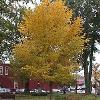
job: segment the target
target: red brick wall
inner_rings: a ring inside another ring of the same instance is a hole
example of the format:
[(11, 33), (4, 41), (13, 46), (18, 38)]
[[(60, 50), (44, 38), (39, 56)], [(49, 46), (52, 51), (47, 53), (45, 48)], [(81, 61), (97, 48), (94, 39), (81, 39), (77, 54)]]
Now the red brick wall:
[(10, 65), (8, 64), (1, 64), (0, 66), (3, 66), (3, 75), (0, 75), (0, 85), (5, 88), (13, 88), (15, 86), (13, 84), (14, 82), (11, 78), (9, 74), (9, 69), (8, 71), (8, 75), (5, 75), (5, 67), (8, 67), (8, 70)]
[[(9, 70), (10, 65), (8, 64), (1, 64), (0, 66), (3, 66), (4, 70), (3, 68), (3, 75), (0, 75), (0, 85), (4, 87), (5, 88), (10, 88), (10, 89), (14, 88), (14, 81), (13, 74), (11, 72), (10, 73), (8, 69), (8, 75), (5, 75), (5, 67), (8, 67)], [(35, 81), (30, 79), (29, 82), (29, 88), (30, 90), (35, 89), (39, 87), (45, 90), (50, 90), (49, 87), (49, 83), (44, 82), (40, 81)], [(18, 88), (24, 88), (24, 83), (20, 82), (18, 82)], [(55, 84), (53, 84), (53, 88), (57, 88), (57, 85)]]
[[(50, 90), (49, 85), (50, 84), (45, 82), (39, 81), (30, 80), (29, 83), (29, 88), (30, 90), (39, 88), (39, 87), (45, 90)], [(57, 88), (59, 86), (57, 84), (53, 84), (52, 88)]]

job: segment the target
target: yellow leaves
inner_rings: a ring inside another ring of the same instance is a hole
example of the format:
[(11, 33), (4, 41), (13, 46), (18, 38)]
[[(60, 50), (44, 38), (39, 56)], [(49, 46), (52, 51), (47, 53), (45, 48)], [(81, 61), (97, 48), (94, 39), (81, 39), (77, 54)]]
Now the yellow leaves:
[(74, 59), (78, 52), (79, 53), (83, 49), (82, 45), (84, 44), (84, 40), (79, 36), (80, 32), (82, 32), (83, 28), (82, 27), (82, 19), (79, 17), (75, 18), (77, 19), (72, 20), (72, 16), (73, 14), (71, 9), (66, 6), (64, 6), (64, 3), (60, 0), (59, 0), (52, 2), (48, 0), (45, 0), (33, 10), (26, 10), (24, 15), (23, 16), (23, 20), (20, 24), (19, 26), (19, 30), (25, 37), (26, 38), (23, 44), (18, 44), (15, 48), (14, 50), (15, 58), (18, 62), (22, 63), (24, 70), (26, 70), (29, 74), (32, 78), (32, 76), (35, 78), (39, 77), (39, 79), (50, 81), (62, 82), (62, 83), (70, 81), (72, 78), (73, 80), (73, 76), (72, 74), (73, 70), (77, 69), (77, 68), (73, 66), (77, 66), (77, 65)]
[(54, 75), (56, 83), (57, 82), (58, 83), (65, 84), (70, 83), (71, 80), (75, 78), (74, 77), (71, 72), (72, 72), (70, 66), (68, 67), (69, 66), (65, 67), (61, 65), (58, 65), (57, 70)]
[(80, 35), (78, 34), (82, 32), (82, 26), (83, 28), (82, 23), (82, 19), (79, 17), (77, 17), (77, 18), (73, 23), (71, 26), (71, 30), (72, 34), (76, 35)]
[[(31, 37), (32, 36), (33, 39), (38, 39), (36, 40), (44, 41), (46, 43), (51, 43), (51, 45), (54, 44), (61, 44), (61, 42), (62, 42), (64, 38), (67, 33), (67, 28), (65, 27), (69, 25), (66, 24), (70, 21), (70, 19), (72, 16), (72, 11), (66, 7), (66, 9), (63, 3), (61, 2), (63, 1), (55, 1), (54, 3), (50, 3), (50, 1), (48, 0), (48, 3), (46, 2), (41, 3), (33, 12), (28, 10), (28, 12), (27, 10), (24, 16), (24, 22), (20, 24), (20, 31), (25, 34), (24, 35), (28, 36), (27, 35)], [(45, 37), (47, 38), (44, 39), (44, 37)], [(31, 35), (28, 35), (30, 34), (31, 32)], [(42, 37), (42, 40), (39, 39), (41, 39)]]
[[(25, 42), (23, 44), (21, 43), (15, 46), (15, 47), (13, 51), (14, 55), (16, 60), (20, 60), (18, 61), (24, 64), (28, 63), (28, 64), (31, 63), (32, 56), (31, 53), (31, 49), (34, 50), (33, 47), (34, 46), (32, 41), (32, 45), (30, 49), (31, 42), (29, 41)], [(25, 62), (26, 62), (27, 63), (25, 63)]]

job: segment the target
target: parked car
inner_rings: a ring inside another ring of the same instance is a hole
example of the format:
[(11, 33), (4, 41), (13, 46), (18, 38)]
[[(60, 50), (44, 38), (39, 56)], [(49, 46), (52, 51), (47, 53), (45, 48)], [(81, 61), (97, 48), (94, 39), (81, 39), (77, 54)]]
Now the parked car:
[(25, 89), (16, 89), (16, 93), (20, 94), (18, 93), (24, 93)]
[(29, 91), (31, 92), (29, 93), (37, 92), (37, 89), (33, 89)]
[(10, 89), (6, 88), (0, 88), (0, 93), (9, 93), (10, 91)]
[(75, 87), (72, 87), (71, 85), (70, 90), (71, 91), (75, 91)]
[(85, 90), (84, 89), (81, 89), (77, 90), (77, 93), (85, 93)]
[(52, 89), (53, 92), (61, 92), (61, 90), (59, 89)]
[(45, 96), (49, 93), (48, 92), (42, 89), (34, 89), (30, 91), (31, 95), (38, 96)]
[(11, 90), (10, 88), (10, 93), (15, 94), (16, 93), (16, 89), (12, 88)]

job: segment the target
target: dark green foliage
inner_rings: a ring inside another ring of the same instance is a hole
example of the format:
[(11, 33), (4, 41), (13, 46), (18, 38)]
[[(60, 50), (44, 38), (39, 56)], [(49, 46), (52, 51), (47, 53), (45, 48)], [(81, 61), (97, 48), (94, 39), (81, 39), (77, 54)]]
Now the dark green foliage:
[[(96, 52), (97, 50), (95, 44), (95, 43), (100, 42), (100, 32), (99, 34), (100, 30), (100, 0), (68, 0), (67, 3), (74, 11), (74, 16), (82, 16), (84, 24), (84, 30), (82, 34), (81, 35), (85, 34), (83, 35), (85, 35), (85, 39), (88, 39), (89, 40), (87, 44), (84, 44), (85, 50), (84, 50), (82, 55), (81, 58), (81, 62), (83, 66), (82, 67), (84, 68), (84, 72), (86, 87), (87, 90), (85, 91), (91, 93), (91, 82), (92, 68), (93, 64), (92, 63), (93, 59), (94, 61), (93, 52)], [(88, 60), (89, 57), (89, 62)], [(88, 69), (89, 66), (89, 71)]]
[[(27, 3), (31, 1), (32, 0), (0, 0), (0, 57), (1, 55), (0, 59), (1, 57), (3, 61), (4, 60), (8, 59), (9, 55), (10, 56), (12, 49), (13, 45), (17, 43), (21, 42), (21, 36), (19, 31), (18, 30), (18, 25), (20, 22), (21, 21), (23, 12), (25, 8), (25, 6), (20, 5), (19, 1), (24, 2), (22, 3)], [(3, 56), (2, 55), (2, 54), (6, 55), (5, 57)]]

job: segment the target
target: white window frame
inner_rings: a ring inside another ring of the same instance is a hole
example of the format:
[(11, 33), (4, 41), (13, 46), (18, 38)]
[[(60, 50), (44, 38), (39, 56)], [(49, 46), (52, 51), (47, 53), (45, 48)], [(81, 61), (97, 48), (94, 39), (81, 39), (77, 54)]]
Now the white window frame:
[(3, 66), (0, 66), (0, 71), (1, 69), (0, 73), (1, 71), (0, 75), (3, 75)]
[(16, 81), (14, 81), (14, 89), (17, 89), (18, 87), (18, 82)]
[(8, 75), (8, 66), (5, 66), (5, 75)]

